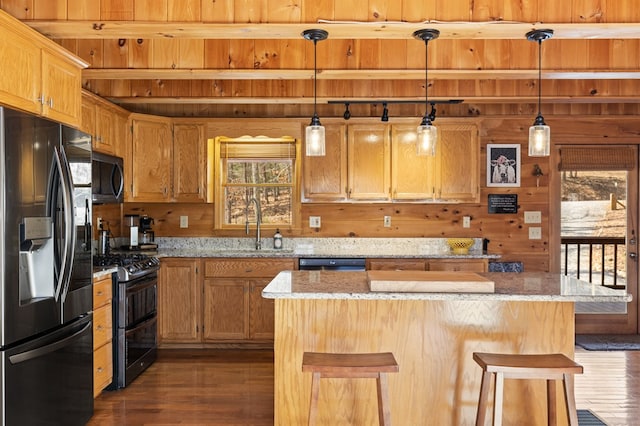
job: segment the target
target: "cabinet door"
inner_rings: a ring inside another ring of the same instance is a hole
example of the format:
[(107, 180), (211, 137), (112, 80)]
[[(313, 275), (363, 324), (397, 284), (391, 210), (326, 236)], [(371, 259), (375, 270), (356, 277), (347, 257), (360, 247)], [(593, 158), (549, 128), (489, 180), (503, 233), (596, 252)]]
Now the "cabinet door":
[(457, 271), (480, 272), (486, 272), (488, 263), (486, 259), (441, 259), (437, 260), (433, 260), (429, 261), (428, 270), (433, 271)]
[(75, 65), (56, 55), (52, 54), (45, 50), (42, 50), (42, 92), (45, 100), (42, 112), (43, 115), (56, 121), (71, 125), (76, 127), (80, 125), (81, 115), (81, 70)]
[(355, 200), (385, 200), (389, 198), (390, 190), (390, 152), (389, 125), (350, 125), (348, 129), (348, 178), (349, 184), (348, 197)]
[(392, 148), (391, 157), (391, 176), (392, 198), (396, 200), (411, 200), (433, 198), (434, 194), (434, 172), (435, 162), (433, 156), (417, 156), (417, 141), (416, 126), (393, 125), (391, 129), (391, 144)]
[(31, 40), (16, 32), (12, 31), (0, 24), (0, 58), (2, 58), (2, 71), (0, 75), (0, 99), (3, 104), (34, 113), (39, 114), (42, 108), (39, 98), (41, 93), (42, 70), (41, 65), (41, 49), (33, 44)]
[(479, 201), (479, 160), (478, 131), (475, 124), (464, 125), (460, 124), (438, 125), (439, 139), (437, 148), (436, 177), (437, 199), (444, 201), (475, 202)]
[(204, 340), (244, 340), (249, 337), (249, 282), (243, 279), (227, 278), (204, 279)]
[(175, 124), (173, 138), (173, 200), (180, 202), (205, 202), (206, 186), (206, 150), (207, 142), (205, 139), (205, 126), (202, 124)]
[(267, 299), (262, 297), (262, 291), (269, 283), (271, 279), (261, 279), (250, 281), (250, 338), (257, 340), (273, 340), (274, 338), (274, 299)]
[(201, 300), (202, 287), (198, 277), (198, 260), (190, 259), (162, 259), (159, 277), (159, 306), (158, 310), (160, 343), (174, 343), (197, 342), (201, 340), (202, 307)]
[(95, 141), (95, 122), (96, 118), (95, 111), (96, 106), (93, 100), (86, 96), (82, 96), (81, 103), (81, 119), (80, 130), (92, 136), (92, 148), (96, 150)]
[(108, 108), (98, 104), (96, 108), (95, 141), (93, 145), (94, 149), (101, 152), (111, 154), (115, 154), (115, 112)]
[(169, 120), (159, 118), (154, 120), (148, 119), (134, 119), (132, 131), (132, 166), (131, 170), (132, 176), (132, 201), (145, 202), (164, 202), (170, 200), (172, 141)]
[(342, 124), (330, 124), (325, 126), (325, 156), (303, 156), (303, 201), (345, 200), (347, 196), (347, 157), (346, 126)]

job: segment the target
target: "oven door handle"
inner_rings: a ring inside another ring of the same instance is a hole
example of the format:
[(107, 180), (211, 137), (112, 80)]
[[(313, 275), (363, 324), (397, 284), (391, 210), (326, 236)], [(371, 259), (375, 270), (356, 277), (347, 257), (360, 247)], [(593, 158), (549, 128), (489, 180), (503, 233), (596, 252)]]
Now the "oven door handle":
[(154, 316), (137, 325), (133, 328), (131, 329), (127, 329), (125, 333), (127, 334), (134, 333), (149, 326), (150, 325), (157, 322), (157, 315), (154, 315)]
[(154, 277), (136, 284), (132, 286), (126, 288), (126, 295), (140, 291), (153, 286), (157, 285), (157, 277)]

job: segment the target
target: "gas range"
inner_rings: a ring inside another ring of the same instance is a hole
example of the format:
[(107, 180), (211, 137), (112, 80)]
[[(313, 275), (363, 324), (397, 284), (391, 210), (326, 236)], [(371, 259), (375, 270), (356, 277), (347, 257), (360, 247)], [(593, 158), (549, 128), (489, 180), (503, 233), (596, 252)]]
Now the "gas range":
[(118, 266), (118, 282), (128, 282), (145, 276), (155, 272), (159, 269), (159, 259), (150, 255), (135, 253), (137, 254), (123, 253), (113, 253), (106, 255), (94, 255), (93, 260), (94, 266), (105, 267)]

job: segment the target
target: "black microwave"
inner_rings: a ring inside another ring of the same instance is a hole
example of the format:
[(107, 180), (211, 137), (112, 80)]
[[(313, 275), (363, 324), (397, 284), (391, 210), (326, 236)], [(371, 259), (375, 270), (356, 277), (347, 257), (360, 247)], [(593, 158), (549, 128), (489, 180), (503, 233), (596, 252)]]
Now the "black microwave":
[(102, 153), (92, 152), (92, 201), (96, 204), (121, 203), (124, 201), (123, 191), (124, 187), (123, 162), (122, 158)]

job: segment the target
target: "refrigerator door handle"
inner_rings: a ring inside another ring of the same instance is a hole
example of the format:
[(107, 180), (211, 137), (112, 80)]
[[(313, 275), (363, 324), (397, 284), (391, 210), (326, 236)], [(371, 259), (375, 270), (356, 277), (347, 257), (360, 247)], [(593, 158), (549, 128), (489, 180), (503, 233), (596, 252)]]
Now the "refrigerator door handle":
[(64, 210), (65, 224), (65, 237), (68, 242), (66, 245), (66, 262), (63, 275), (64, 277), (61, 300), (65, 300), (70, 285), (77, 241), (77, 236), (75, 230), (75, 218), (73, 194), (73, 185), (71, 169), (63, 147), (62, 146), (59, 155), (61, 162), (63, 191), (66, 191), (67, 197), (63, 198), (65, 202)]
[(9, 356), (9, 360), (13, 365), (40, 357), (44, 355), (58, 350), (68, 345), (83, 334), (88, 328), (92, 326), (92, 322), (90, 321), (78, 331), (69, 336), (50, 344), (17, 354)]

